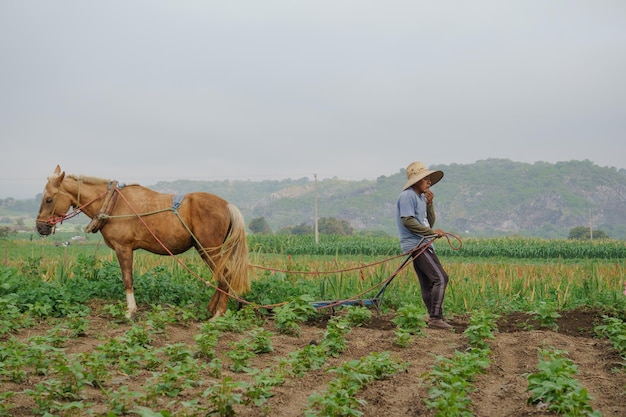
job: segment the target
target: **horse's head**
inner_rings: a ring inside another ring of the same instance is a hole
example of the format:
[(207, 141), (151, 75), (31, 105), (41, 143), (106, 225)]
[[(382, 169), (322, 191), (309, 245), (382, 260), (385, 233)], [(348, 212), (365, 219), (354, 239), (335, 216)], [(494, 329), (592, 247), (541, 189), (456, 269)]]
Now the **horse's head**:
[(61, 189), (61, 185), (65, 177), (65, 172), (61, 171), (60, 166), (57, 166), (52, 176), (48, 177), (48, 181), (45, 187), (36, 223), (37, 232), (41, 235), (46, 236), (51, 234), (55, 225), (62, 221), (72, 204), (70, 195)]

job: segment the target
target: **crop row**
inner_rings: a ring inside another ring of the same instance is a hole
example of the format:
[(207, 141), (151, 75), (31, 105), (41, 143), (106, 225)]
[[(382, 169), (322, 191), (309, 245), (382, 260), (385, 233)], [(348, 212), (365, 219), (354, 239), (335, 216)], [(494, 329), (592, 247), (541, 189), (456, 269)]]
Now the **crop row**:
[[(618, 240), (603, 240), (589, 241), (560, 239), (516, 238), (465, 239), (461, 240), (451, 236), (449, 241), (445, 238), (438, 239), (435, 243), (438, 252), (443, 256), (468, 258), (479, 257), (497, 257), (521, 259), (579, 259), (583, 258), (606, 259), (623, 259), (626, 255), (626, 243)], [(286, 235), (253, 235), (248, 238), (251, 250), (264, 253), (302, 255), (318, 255), (389, 256), (401, 254), (397, 238), (391, 237), (322, 236), (316, 244), (312, 236)]]
[[(18, 397), (23, 405), (28, 397), (35, 415), (106, 415), (111, 417), (133, 413), (149, 416), (185, 416), (208, 415), (233, 416), (243, 407), (255, 407), (263, 414), (272, 414), (266, 402), (287, 379), (302, 377), (309, 372), (321, 369), (334, 376), (324, 389), (311, 393), (305, 411), (306, 416), (359, 416), (366, 404), (358, 394), (364, 386), (376, 380), (390, 378), (409, 366), (388, 352), (373, 352), (361, 358), (342, 361), (336, 366), (327, 366), (328, 358), (341, 358), (346, 348), (346, 335), (352, 328), (367, 323), (372, 313), (363, 307), (347, 307), (345, 315), (331, 317), (319, 343), (312, 343), (269, 361), (266, 368), (255, 368), (250, 361), (257, 356), (273, 352), (272, 336), (264, 319), (251, 309), (243, 309), (202, 325), (194, 336), (195, 346), (172, 342), (156, 348), (155, 340), (165, 337), (167, 325), (189, 326), (192, 319), (177, 309), (154, 308), (147, 312), (143, 322), (129, 324), (124, 320), (124, 304), (104, 305), (99, 314), (123, 325), (126, 330), (120, 336), (103, 341), (91, 351), (67, 354), (67, 347), (84, 334), (89, 326), (85, 310), (77, 310), (42, 334), (31, 336), (24, 341), (13, 336), (3, 338), (0, 344), (0, 381), (4, 387), (0, 397), (0, 415), (12, 415)], [(496, 315), (486, 312), (474, 312), (464, 333), (469, 348), (450, 357), (437, 357), (431, 370), (421, 376), (428, 389), (428, 397), (422, 400), (440, 416), (471, 416), (471, 396), (476, 375), (485, 371), (490, 365), (489, 340), (494, 338)], [(590, 406), (591, 397), (575, 378), (577, 370), (564, 351), (540, 349), (537, 370), (528, 375), (529, 402), (546, 405), (552, 411), (566, 415), (599, 416)], [(318, 314), (306, 298), (299, 298), (280, 307), (275, 316), (275, 331), (285, 334), (298, 335), (300, 324)], [(394, 317), (397, 346), (409, 346), (403, 336), (420, 337), (424, 325), (423, 310), (408, 304)], [(607, 324), (595, 329), (613, 341), (626, 339), (626, 328), (621, 321), (605, 318)], [(20, 321), (12, 326), (15, 331), (32, 323), (13, 312), (11, 318)], [(118, 382), (145, 377), (141, 390)], [(5, 388), (27, 382), (30, 388), (17, 391)], [(222, 356), (216, 355), (219, 341), (228, 347)], [(228, 343), (221, 339), (229, 333), (241, 335)], [(94, 390), (100, 393), (103, 403), (95, 403)], [(10, 303), (4, 303), (2, 312), (6, 313)]]

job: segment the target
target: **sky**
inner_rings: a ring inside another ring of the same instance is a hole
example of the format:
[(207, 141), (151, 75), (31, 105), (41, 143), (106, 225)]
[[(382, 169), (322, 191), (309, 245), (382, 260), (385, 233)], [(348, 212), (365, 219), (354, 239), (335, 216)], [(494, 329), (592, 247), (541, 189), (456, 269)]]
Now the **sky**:
[(504, 158), (519, 162), (589, 160), (601, 166), (626, 168), (626, 4), (623, 0), (401, 1), (340, 0), (228, 1), (145, 0), (69, 1), (0, 0), (0, 198), (35, 198), (58, 163), (63, 171), (147, 185), (176, 180), (249, 180), (314, 178), (369, 179), (396, 174), (414, 160), (430, 165), (467, 164), (490, 158)]

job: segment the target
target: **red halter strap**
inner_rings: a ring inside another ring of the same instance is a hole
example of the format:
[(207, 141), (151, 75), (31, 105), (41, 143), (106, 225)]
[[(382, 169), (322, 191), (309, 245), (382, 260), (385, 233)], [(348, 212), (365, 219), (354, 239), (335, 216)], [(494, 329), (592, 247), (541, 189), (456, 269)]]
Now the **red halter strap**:
[(81, 213), (83, 208), (88, 206), (108, 193), (108, 191), (106, 191), (97, 196), (93, 199), (86, 203), (74, 209), (72, 212), (58, 216), (50, 216), (46, 222), (49, 225), (53, 226), (57, 224), (62, 224), (63, 221), (74, 217)]

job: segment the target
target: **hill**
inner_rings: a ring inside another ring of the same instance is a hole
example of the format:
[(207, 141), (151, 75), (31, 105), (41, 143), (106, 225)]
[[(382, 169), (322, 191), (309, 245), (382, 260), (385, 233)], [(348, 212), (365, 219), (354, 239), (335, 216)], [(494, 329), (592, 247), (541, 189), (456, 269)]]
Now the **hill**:
[[(445, 175), (442, 181), (434, 187), (439, 228), (467, 236), (481, 236), (518, 235), (552, 238), (567, 237), (570, 229), (577, 226), (589, 226), (606, 231), (610, 237), (626, 240), (626, 170), (598, 166), (589, 161), (570, 161), (553, 164), (542, 162), (531, 164), (501, 159), (488, 159), (469, 164), (436, 165), (429, 168), (443, 170)], [(348, 221), (356, 231), (380, 232), (396, 235), (394, 216), (396, 198), (407, 177), (403, 168), (398, 173), (371, 180), (351, 181), (334, 178), (316, 181), (312, 178), (289, 179), (277, 181), (201, 181), (183, 180), (158, 183), (148, 187), (161, 192), (180, 193), (203, 191), (215, 193), (239, 206), (249, 223), (253, 218), (264, 217), (275, 232), (282, 227), (314, 223), (315, 201), (317, 196), (318, 217), (332, 217)], [(24, 215), (35, 217), (40, 201), (0, 199), (0, 218), (10, 209), (14, 214), (17, 206)]]

